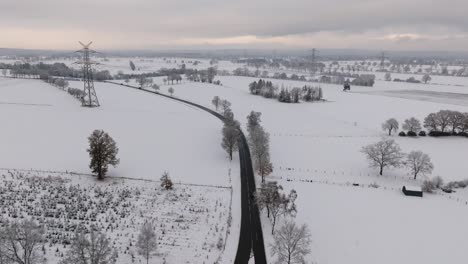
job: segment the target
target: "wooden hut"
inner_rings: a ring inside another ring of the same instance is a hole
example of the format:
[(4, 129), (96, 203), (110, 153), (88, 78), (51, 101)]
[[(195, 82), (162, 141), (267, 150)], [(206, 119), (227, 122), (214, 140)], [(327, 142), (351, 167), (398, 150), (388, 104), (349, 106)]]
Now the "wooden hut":
[(421, 188), (422, 187), (407, 186), (403, 186), (402, 191), (406, 196), (412, 196), (419, 197), (423, 197), (423, 192)]

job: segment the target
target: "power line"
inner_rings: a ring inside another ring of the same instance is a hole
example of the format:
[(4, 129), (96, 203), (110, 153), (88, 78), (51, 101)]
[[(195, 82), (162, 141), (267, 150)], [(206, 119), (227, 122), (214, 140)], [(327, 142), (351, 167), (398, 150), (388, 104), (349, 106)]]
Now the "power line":
[(82, 60), (74, 63), (82, 65), (83, 76), (84, 88), (84, 95), (82, 99), (82, 106), (87, 107), (98, 107), (100, 106), (95, 89), (94, 90), (93, 74), (92, 65), (97, 65), (97, 62), (91, 61), (90, 57), (90, 53), (96, 53), (96, 51), (90, 49), (91, 42), (86, 45), (79, 41), (83, 48), (76, 53), (83, 53)]

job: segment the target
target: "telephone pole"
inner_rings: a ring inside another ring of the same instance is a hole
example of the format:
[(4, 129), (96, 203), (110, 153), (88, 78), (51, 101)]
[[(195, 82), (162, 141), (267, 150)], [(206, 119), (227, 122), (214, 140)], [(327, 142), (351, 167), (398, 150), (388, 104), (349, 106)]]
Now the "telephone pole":
[(99, 63), (91, 61), (90, 57), (90, 53), (96, 53), (96, 51), (90, 49), (91, 42), (86, 45), (79, 41), (83, 48), (76, 53), (83, 53), (82, 59), (75, 64), (81, 64), (83, 73), (84, 91), (84, 95), (82, 99), (82, 106), (87, 107), (98, 107), (100, 106), (94, 86), (93, 77), (92, 66)]

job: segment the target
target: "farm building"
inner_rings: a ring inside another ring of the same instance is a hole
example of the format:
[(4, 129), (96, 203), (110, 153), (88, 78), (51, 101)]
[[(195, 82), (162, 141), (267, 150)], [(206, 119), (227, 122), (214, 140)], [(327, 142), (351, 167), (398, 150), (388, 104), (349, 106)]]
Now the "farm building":
[(410, 196), (423, 197), (423, 193), (421, 188), (420, 187), (408, 186), (403, 186), (402, 191), (406, 196)]

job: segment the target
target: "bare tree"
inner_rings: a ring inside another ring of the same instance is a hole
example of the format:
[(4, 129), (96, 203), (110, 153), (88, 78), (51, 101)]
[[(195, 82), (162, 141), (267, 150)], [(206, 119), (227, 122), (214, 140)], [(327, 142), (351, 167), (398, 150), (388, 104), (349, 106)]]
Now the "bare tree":
[(115, 141), (105, 132), (102, 130), (95, 130), (88, 139), (89, 143), (89, 148), (87, 150), (91, 158), (91, 161), (89, 166), (92, 170), (92, 172), (98, 174), (98, 179), (103, 180), (108, 170), (109, 165), (117, 166), (120, 162), (118, 158), (116, 157), (119, 149), (118, 148)]
[(220, 105), (221, 99), (220, 100), (219, 96), (214, 96), (212, 100), (212, 104), (213, 104), (216, 110), (217, 112)]
[(371, 167), (379, 168), (379, 174), (382, 175), (383, 173), (383, 169), (387, 167), (398, 167), (401, 165), (403, 156), (404, 156), (398, 144), (392, 139), (384, 139), (374, 144), (371, 144), (362, 148), (361, 152), (365, 154), (366, 157), (369, 161)]
[(311, 235), (306, 223), (301, 226), (297, 226), (293, 221), (286, 221), (274, 236), (274, 244), (270, 244), (272, 256), (277, 256), (277, 263), (297, 264), (301, 264), (305, 263), (304, 257), (310, 253)]
[(160, 90), (160, 86), (156, 84), (153, 84), (152, 87), (155, 91), (156, 92), (158, 92)]
[(422, 78), (422, 80), (426, 85), (427, 83), (427, 82), (431, 81), (432, 78), (431, 78), (429, 74), (424, 74)]
[(7, 69), (3, 69), (2, 72), (3, 76), (6, 76), (8, 72), (8, 70)]
[(249, 133), (250, 135), (254, 129), (259, 126), (260, 126), (261, 120), (261, 112), (259, 112), (251, 111), (251, 112), (247, 117), (247, 129)]
[(153, 83), (153, 79), (152, 78), (148, 78), (144, 75), (143, 74), (138, 77), (137, 82), (140, 88), (145, 88), (149, 86)]
[(273, 170), (273, 166), (270, 161), (269, 146), (269, 133), (264, 131), (263, 127), (257, 125), (254, 129), (250, 131), (249, 143), (251, 147), (255, 170), (259, 173), (262, 178), (262, 182), (266, 181), (265, 180), (265, 176), (269, 175)]
[(432, 173), (434, 166), (431, 161), (430, 157), (426, 154), (420, 151), (413, 151), (408, 154), (406, 162), (406, 165), (412, 174), (414, 175), (414, 179), (416, 179), (419, 173), (428, 174)]
[(413, 117), (410, 118), (405, 120), (403, 126), (401, 127), (405, 130), (417, 133), (418, 132), (422, 129), (421, 124), (419, 120)]
[(143, 256), (144, 256), (147, 261), (147, 264), (149, 263), (149, 258), (153, 255), (157, 248), (157, 243), (156, 234), (154, 230), (154, 226), (151, 223), (147, 222), (141, 227), (136, 246), (138, 249), (138, 253)]
[(170, 178), (169, 173), (165, 171), (162, 175), (160, 180), (161, 182), (161, 187), (163, 187), (167, 190), (172, 190), (173, 188), (173, 183), (171, 179)]
[(45, 259), (43, 255), (40, 251), (44, 243), (44, 229), (31, 220), (25, 220), (21, 222), (13, 222), (1, 230), (0, 235), (0, 258), (3, 263), (30, 264), (36, 264), (45, 262)]
[(169, 92), (172, 97), (175, 91), (173, 87), (169, 87), (171, 88), (168, 88), (168, 92)]
[(391, 78), (391, 73), (389, 72), (387, 72), (384, 77), (385, 81), (391, 81), (392, 77)]
[(394, 130), (396, 132), (399, 128), (399, 124), (397, 120), (393, 118), (392, 118), (390, 119), (389, 119), (382, 124), (382, 128), (384, 131), (388, 131), (389, 136), (391, 135)]
[(456, 132), (456, 130), (461, 128), (462, 127), (465, 120), (465, 116), (463, 113), (456, 111), (449, 111), (449, 125), (452, 129), (452, 134)]
[(232, 153), (238, 149), (238, 142), (240, 134), (239, 131), (239, 126), (236, 120), (232, 122), (225, 122), (224, 126), (222, 130), (223, 137), (222, 140), (222, 147), (228, 154), (231, 161), (234, 154)]
[(231, 104), (228, 100), (221, 100), (220, 105), (223, 111), (223, 113), (227, 111), (229, 108), (230, 110)]
[(437, 123), (441, 131), (441, 132), (445, 132), (445, 129), (449, 126), (451, 118), (451, 111), (447, 110), (442, 110), (436, 113)]
[(424, 120), (424, 127), (432, 131), (437, 131), (438, 127), (438, 121), (436, 113), (430, 113)]
[(272, 199), (270, 204), (271, 220), (271, 234), (275, 234), (275, 228), (276, 224), (281, 216), (290, 215), (294, 217), (297, 211), (295, 202), (297, 197), (297, 194), (295, 190), (291, 190), (291, 191), (287, 197), (284, 193), (277, 193), (273, 194)]
[(116, 262), (117, 258), (117, 252), (112, 248), (111, 241), (105, 234), (93, 231), (92, 230), (88, 236), (84, 233), (77, 233), (73, 239), (71, 247), (67, 253), (67, 255), (62, 259), (61, 264), (112, 264)]

